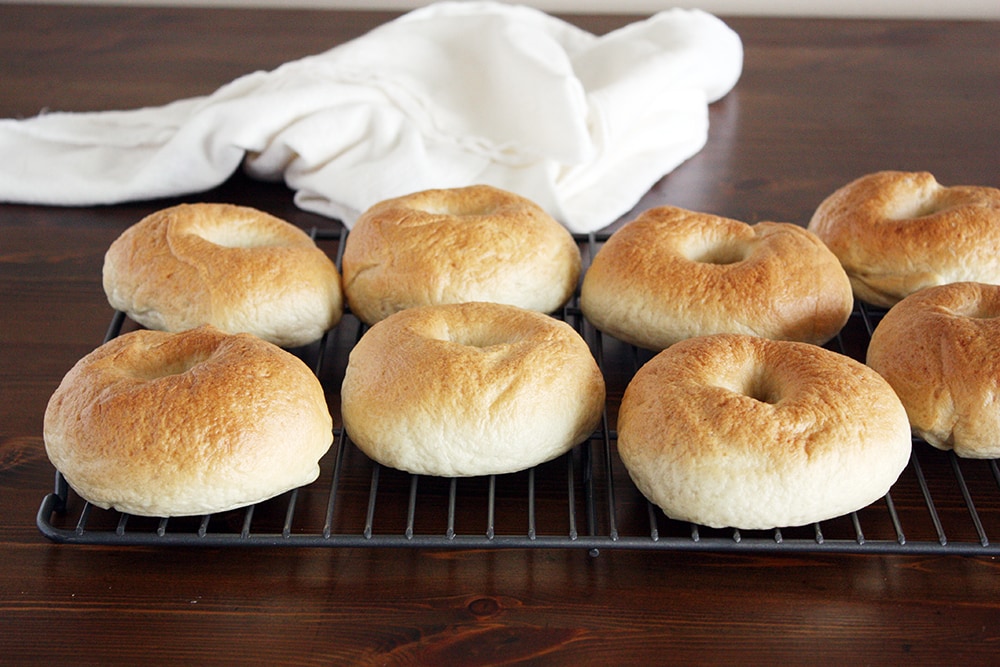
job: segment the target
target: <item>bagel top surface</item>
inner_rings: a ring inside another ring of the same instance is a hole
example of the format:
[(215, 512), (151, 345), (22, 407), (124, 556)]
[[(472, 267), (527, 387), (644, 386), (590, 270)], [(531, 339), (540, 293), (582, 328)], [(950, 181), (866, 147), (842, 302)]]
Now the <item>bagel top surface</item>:
[(808, 228), (819, 236), (839, 259), (850, 277), (857, 297), (873, 305), (889, 307), (907, 295), (925, 287), (967, 281), (1000, 284), (1000, 189), (983, 186), (943, 186), (928, 172), (883, 171), (863, 176), (836, 190), (817, 207)]
[(843, 327), (854, 305), (849, 282), (837, 259), (815, 235), (792, 223), (761, 222), (753, 224), (673, 207), (658, 207), (647, 211), (614, 233), (598, 252), (582, 281), (581, 308), (595, 326), (625, 341), (657, 351), (688, 337), (717, 333), (737, 333), (817, 343), (827, 342)]
[(867, 363), (887, 379), (903, 402), (915, 432), (933, 446), (970, 458), (992, 458), (1000, 456), (1000, 304), (1000, 286), (965, 282), (926, 288), (906, 297), (888, 311), (873, 332), (867, 355)]
[(229, 333), (248, 332), (287, 348), (315, 341), (341, 318), (343, 304), (340, 277), (334, 264), (304, 231), (276, 217), (248, 207), (213, 203), (179, 205), (155, 212), (124, 231), (106, 252), (102, 280), (110, 304), (148, 328), (175, 332), (209, 324)]
[(574, 293), (581, 269), (580, 252), (571, 234), (533, 202), (509, 192), (481, 184), (463, 188), (428, 190), (381, 202), (368, 209), (355, 223), (347, 239), (343, 257), (344, 288), (352, 311), (367, 323), (374, 323), (407, 307), (476, 301), (494, 302), (550, 313), (564, 304)]
[(321, 385), (309, 368), (295, 356), (250, 334), (229, 335), (207, 326), (175, 334), (144, 329), (121, 335), (86, 355), (67, 373), (47, 405), (44, 422), (44, 440), (49, 459), (81, 496), (99, 506), (141, 515), (174, 516), (217, 512), (263, 500), (316, 479), (319, 459), (332, 444), (332, 421)]

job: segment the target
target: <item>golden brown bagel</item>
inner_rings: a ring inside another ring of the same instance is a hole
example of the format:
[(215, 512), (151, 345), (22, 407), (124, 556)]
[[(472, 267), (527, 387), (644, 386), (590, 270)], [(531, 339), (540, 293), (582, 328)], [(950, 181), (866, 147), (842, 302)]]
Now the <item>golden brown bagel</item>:
[(374, 323), (402, 309), (415, 306), (480, 301), (501, 303), (547, 313), (561, 307), (575, 291), (581, 268), (580, 252), (570, 233), (535, 204), (515, 194), (484, 185), (424, 191), (375, 204), (356, 221), (346, 242), (343, 258), (345, 292), (351, 311), (366, 323)]
[(44, 440), (49, 459), (81, 497), (98, 506), (138, 515), (173, 516), (208, 514), (258, 502), (315, 480), (319, 472), (318, 461), (332, 444), (332, 422), (320, 383), (301, 359), (250, 334), (229, 335), (207, 326), (175, 334), (143, 330), (121, 335), (86, 355), (69, 371), (49, 401), (44, 419)]
[(761, 529), (801, 525), (834, 517), (862, 508), (886, 494), (907, 463), (911, 447), (910, 430), (903, 407), (887, 383), (875, 372), (853, 359), (814, 345), (739, 335), (721, 334), (685, 340), (658, 354), (638, 371), (624, 393), (618, 420), (618, 452), (640, 491), (672, 518), (710, 526)]
[(605, 392), (604, 381), (587, 344), (571, 326), (547, 315), (502, 304), (469, 303), (407, 308), (373, 325), (352, 350), (342, 387), (342, 416), (347, 433), (363, 452), (382, 464), (414, 473), (456, 477), (507, 473), (521, 470), (559, 456), (592, 434), (601, 417)]
[(966, 281), (1000, 284), (1000, 189), (979, 186), (942, 186), (927, 172), (884, 171), (863, 176), (837, 190), (821, 203), (807, 227), (820, 237), (840, 260), (850, 278), (855, 297), (876, 306), (889, 307), (920, 288)]
[(854, 305), (849, 282), (839, 262), (812, 233), (790, 223), (761, 222), (753, 225), (717, 216), (671, 207), (650, 209), (614, 233), (596, 255), (582, 283), (581, 306), (584, 314), (597, 328), (627, 342), (656, 351), (687, 338), (714, 333), (738, 333), (821, 344), (832, 338), (845, 324)]
[(295, 347), (317, 340), (340, 320), (343, 304), (340, 279), (334, 264), (306, 233), (287, 222), (251, 208), (224, 204), (185, 204), (155, 212), (126, 230), (111, 246), (104, 257), (103, 284), (110, 304), (147, 328), (176, 332), (208, 324), (230, 333), (247, 332), (284, 347)]
[(867, 364), (886, 378), (902, 401), (914, 432), (935, 447), (969, 458), (1000, 458), (1000, 286), (965, 282), (927, 288), (907, 297), (891, 308), (875, 329), (868, 349)]

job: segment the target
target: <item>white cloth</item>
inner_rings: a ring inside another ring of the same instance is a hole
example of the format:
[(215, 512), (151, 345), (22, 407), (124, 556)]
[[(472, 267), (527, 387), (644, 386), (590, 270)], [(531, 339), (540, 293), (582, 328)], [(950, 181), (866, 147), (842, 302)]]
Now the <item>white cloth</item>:
[(600, 37), (531, 8), (492, 2), (443, 2), (418, 9), (332, 50), (239, 78), (209, 95), (136, 110), (44, 114), (24, 120), (0, 119), (0, 201), (62, 205), (106, 204), (205, 191), (224, 181), (242, 165), (255, 179), (286, 180), (300, 208), (343, 220), (348, 226), (368, 207), (380, 200), (424, 189), (486, 183), (522, 194), (539, 203), (573, 232), (595, 231), (626, 213), (656, 181), (703, 148), (708, 134), (708, 104), (727, 94), (741, 75), (743, 53), (741, 39), (718, 18), (697, 10), (670, 9)]

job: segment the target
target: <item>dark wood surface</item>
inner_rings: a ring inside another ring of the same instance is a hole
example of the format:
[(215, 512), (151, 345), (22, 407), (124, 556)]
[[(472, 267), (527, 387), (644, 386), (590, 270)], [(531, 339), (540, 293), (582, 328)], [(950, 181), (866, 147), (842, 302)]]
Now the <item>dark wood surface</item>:
[[(0, 662), (7, 664), (357, 664), (494, 664), (526, 659), (555, 664), (761, 663), (877, 664), (881, 663), (980, 664), (995, 662), (1000, 633), (1000, 571), (994, 557), (950, 555), (741, 554), (604, 550), (596, 557), (575, 549), (135, 548), (54, 544), (38, 533), (34, 514), (54, 478), (41, 439), (42, 415), (49, 396), (72, 363), (101, 342), (112, 315), (99, 284), (103, 251), (123, 229), (169, 201), (71, 209), (0, 204), (0, 615)], [(853, 177), (882, 168), (930, 170), (943, 182), (1000, 185), (1000, 124), (995, 105), (1000, 86), (1000, 25), (982, 22), (863, 21), (733, 18), (746, 46), (745, 74), (734, 91), (711, 109), (711, 135), (706, 149), (660, 182), (636, 208), (667, 202), (751, 221), (770, 219), (805, 223), (823, 196)], [(0, 5), (0, 117), (27, 117), (40, 111), (133, 108), (206, 93), (244, 73), (324, 50), (393, 16), (385, 13), (94, 8)], [(236, 177), (215, 191), (182, 198), (222, 200), (257, 206), (307, 228), (336, 228), (335, 222), (296, 210), (286, 188)], [(622, 25), (635, 17), (591, 16), (571, 19), (597, 33)]]

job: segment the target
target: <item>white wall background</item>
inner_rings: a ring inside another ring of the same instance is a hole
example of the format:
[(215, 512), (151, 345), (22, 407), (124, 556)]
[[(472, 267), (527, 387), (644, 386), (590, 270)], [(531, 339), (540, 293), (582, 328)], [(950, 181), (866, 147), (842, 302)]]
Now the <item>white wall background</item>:
[[(1000, 19), (1000, 0), (675, 0), (523, 0), (522, 4), (530, 5), (549, 12), (612, 13), (649, 13), (672, 7), (700, 8), (716, 14), (730, 15), (857, 17), (941, 19)], [(0, 0), (0, 2), (79, 3), (137, 5), (171, 5), (354, 9), (379, 9), (404, 10), (428, 4), (427, 0), (139, 0)]]

